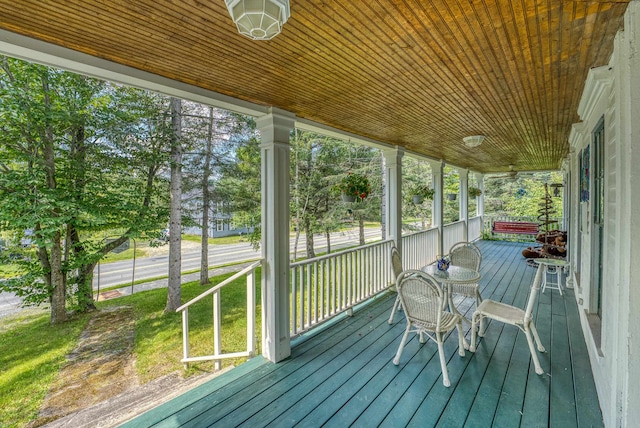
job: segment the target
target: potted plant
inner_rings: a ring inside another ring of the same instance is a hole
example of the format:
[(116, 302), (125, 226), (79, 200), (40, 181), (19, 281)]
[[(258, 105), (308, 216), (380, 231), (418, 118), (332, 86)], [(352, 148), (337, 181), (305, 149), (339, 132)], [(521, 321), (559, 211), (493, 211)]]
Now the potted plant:
[(443, 257), (438, 256), (436, 262), (437, 260), (437, 269), (440, 271), (447, 271), (450, 265), (450, 258), (447, 256), (441, 256)]
[(420, 186), (414, 189), (412, 199), (414, 204), (422, 204), (425, 199), (432, 200), (434, 196), (434, 190), (429, 187), (430, 186)]
[(344, 202), (350, 202), (361, 201), (366, 199), (371, 192), (371, 186), (369, 180), (365, 175), (348, 172), (347, 175), (342, 178), (337, 187), (342, 196)]
[(449, 193), (446, 195), (448, 200), (452, 201), (456, 200), (457, 196), (457, 194), (453, 193)]
[(482, 193), (482, 192), (479, 188), (475, 187), (469, 187), (468, 189), (468, 193), (470, 197), (479, 197)]

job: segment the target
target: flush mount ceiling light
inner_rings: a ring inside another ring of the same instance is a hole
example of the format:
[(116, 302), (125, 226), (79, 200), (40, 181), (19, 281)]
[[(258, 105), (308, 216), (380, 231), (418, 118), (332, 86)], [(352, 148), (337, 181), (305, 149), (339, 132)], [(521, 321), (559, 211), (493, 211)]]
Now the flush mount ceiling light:
[(254, 40), (267, 40), (271, 39), (281, 32), (282, 26), (286, 22), (290, 15), (290, 9), (289, 0), (225, 0), (226, 5), (230, 14), (240, 33)]
[(473, 136), (468, 136), (463, 138), (463, 141), (466, 146), (471, 148), (479, 146), (483, 141), (486, 137), (482, 135), (477, 135)]

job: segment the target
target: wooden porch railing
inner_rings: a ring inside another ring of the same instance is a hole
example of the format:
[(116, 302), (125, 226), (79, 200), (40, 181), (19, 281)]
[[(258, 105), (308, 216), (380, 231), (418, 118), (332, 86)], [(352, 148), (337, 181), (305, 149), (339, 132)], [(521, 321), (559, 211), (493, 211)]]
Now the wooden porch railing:
[(483, 226), (483, 218), (480, 216), (469, 218), (468, 223), (468, 241), (472, 242), (482, 238)]
[[(181, 361), (187, 369), (189, 362), (214, 360), (216, 370), (220, 370), (220, 360), (227, 358), (250, 357), (254, 356), (256, 347), (255, 331), (256, 319), (256, 290), (255, 271), (263, 262), (258, 260), (219, 284), (213, 287), (176, 309), (176, 312), (182, 312), (183, 350), (183, 357)], [(237, 279), (246, 275), (247, 277), (247, 344), (246, 351), (231, 353), (221, 353), (221, 321), (220, 290), (225, 286)], [(213, 325), (214, 355), (200, 356), (193, 357), (189, 355), (189, 309), (192, 305), (210, 295), (213, 297)]]
[(448, 224), (443, 227), (443, 253), (447, 254), (450, 248), (455, 244), (462, 241), (465, 241), (465, 226), (466, 226), (464, 221), (459, 221), (452, 223)]
[(393, 282), (390, 256), (393, 240), (387, 240), (382, 242), (370, 244), (352, 249), (294, 263), (290, 267), (291, 303), (291, 318), (290, 335), (295, 337), (344, 311), (350, 311), (356, 305), (385, 290)]
[(438, 254), (438, 228), (432, 228), (430, 229), (409, 234), (402, 237), (402, 257), (404, 269), (418, 269), (435, 261)]

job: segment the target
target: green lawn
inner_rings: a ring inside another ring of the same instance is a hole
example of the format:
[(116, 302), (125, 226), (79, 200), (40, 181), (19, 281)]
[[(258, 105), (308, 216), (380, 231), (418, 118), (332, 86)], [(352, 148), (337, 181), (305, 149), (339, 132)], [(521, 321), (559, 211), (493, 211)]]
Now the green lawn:
[(21, 268), (18, 265), (14, 264), (0, 264), (0, 279), (10, 278), (19, 275), (23, 272)]
[[(235, 236), (230, 236), (214, 238), (208, 238), (208, 243), (211, 244), (218, 245), (235, 244), (244, 242), (248, 242), (246, 235), (241, 236), (239, 235), (233, 235)], [(201, 236), (197, 235), (189, 235), (183, 234), (182, 237), (183, 240), (201, 243)]]
[[(65, 361), (65, 355), (74, 349), (81, 332), (92, 314), (80, 315), (64, 325), (50, 326), (48, 312), (3, 318), (0, 330), (0, 407), (0, 427), (22, 427), (35, 418), (42, 402), (58, 371)], [(99, 308), (114, 306), (133, 306), (135, 315), (135, 355), (137, 372), (142, 383), (182, 369), (182, 346), (181, 317), (179, 313), (163, 314), (166, 301), (166, 289), (158, 289), (98, 303)], [(234, 352), (246, 349), (246, 278), (242, 277), (222, 289), (222, 304), (223, 326), (222, 346), (224, 352)], [(204, 355), (213, 353), (211, 299), (204, 299), (194, 305), (189, 312), (191, 355)], [(183, 285), (181, 299), (185, 302), (207, 289), (195, 282)], [(192, 364), (186, 375), (212, 370), (213, 363)], [(256, 333), (258, 346), (260, 346), (260, 306), (258, 306)], [(232, 275), (228, 274), (213, 278), (213, 284), (219, 283)], [(223, 366), (241, 363), (244, 359), (223, 361)], [(256, 296), (260, 296), (260, 272), (258, 268)]]
[[(124, 260), (128, 260), (133, 259), (134, 253), (133, 247), (129, 249), (118, 253), (112, 253), (114, 252), (108, 253), (103, 259), (102, 257), (101, 263), (106, 263)], [(136, 258), (139, 258), (147, 256), (147, 254), (143, 248), (138, 247), (135, 251)]]
[(65, 357), (74, 347), (84, 326), (89, 319), (88, 315), (76, 317), (62, 326), (50, 326), (48, 313), (33, 314), (30, 310), (28, 313), (2, 319), (0, 330), (0, 368), (0, 427), (21, 427), (36, 418), (40, 406), (58, 371), (65, 362)]

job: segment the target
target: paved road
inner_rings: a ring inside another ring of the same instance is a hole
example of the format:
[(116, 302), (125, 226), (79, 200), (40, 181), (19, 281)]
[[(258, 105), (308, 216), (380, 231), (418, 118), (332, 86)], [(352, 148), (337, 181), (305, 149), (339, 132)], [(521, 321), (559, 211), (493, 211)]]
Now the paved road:
[[(158, 277), (168, 274), (168, 255), (140, 258), (135, 261), (135, 277), (132, 260), (108, 263), (97, 266), (94, 275), (94, 289), (102, 289), (118, 285), (129, 284), (133, 281)], [(216, 266), (250, 260), (258, 259), (261, 251), (255, 251), (248, 242), (238, 244), (216, 245), (209, 245), (209, 266)], [(359, 239), (357, 230), (351, 230), (344, 232), (334, 233), (331, 237), (332, 251), (341, 248), (356, 245)], [(182, 272), (192, 271), (200, 268), (200, 250), (182, 253)], [(318, 234), (314, 239), (316, 252), (326, 251), (326, 239)], [(379, 229), (365, 229), (365, 240), (379, 239), (381, 235)], [(302, 235), (298, 247), (298, 254), (303, 255), (306, 242)], [(291, 251), (293, 252), (294, 242), (292, 237), (291, 242)]]
[[(122, 261), (99, 265), (96, 269), (94, 279), (94, 289), (102, 289), (119, 285), (127, 285), (132, 283), (133, 261)], [(209, 249), (209, 261), (210, 267), (260, 258), (260, 252), (255, 250), (247, 243), (240, 244), (218, 245), (211, 245)], [(168, 275), (168, 255), (162, 256), (141, 258), (136, 260), (135, 280), (155, 278)], [(344, 232), (335, 233), (331, 235), (332, 251), (357, 244), (359, 239), (357, 228)], [(21, 299), (11, 293), (0, 292), (0, 318), (21, 311)], [(182, 271), (191, 271), (200, 268), (200, 251), (191, 251), (182, 253)], [(318, 235), (314, 237), (316, 252), (326, 252), (326, 241), (324, 236)], [(366, 228), (365, 233), (365, 239), (369, 241), (381, 238), (381, 234), (379, 229)], [(305, 237), (301, 235), (298, 245), (298, 256), (304, 257)], [(294, 240), (292, 237), (291, 242), (291, 250), (293, 253)], [(145, 287), (136, 286), (136, 291), (145, 289)]]
[(22, 300), (16, 296), (12, 293), (4, 292), (0, 292), (0, 318), (20, 311), (21, 307)]

